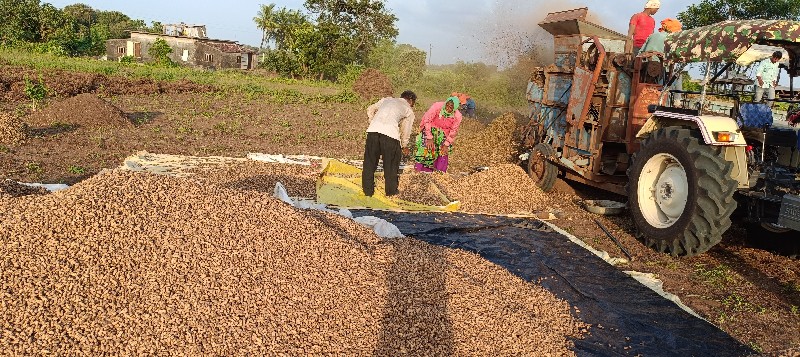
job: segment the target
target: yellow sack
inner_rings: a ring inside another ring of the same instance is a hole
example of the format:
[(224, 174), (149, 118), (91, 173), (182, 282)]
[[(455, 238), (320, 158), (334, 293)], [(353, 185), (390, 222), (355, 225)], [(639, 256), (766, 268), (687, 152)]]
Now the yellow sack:
[(361, 186), (362, 170), (354, 166), (346, 164), (336, 160), (330, 160), (323, 164), (325, 168), (318, 179), (316, 188), (317, 202), (344, 208), (364, 208), (388, 210), (419, 211), (443, 211), (454, 212), (460, 208), (460, 202), (456, 201), (444, 206), (434, 206), (386, 197), (383, 187), (376, 186), (372, 197), (365, 196)]

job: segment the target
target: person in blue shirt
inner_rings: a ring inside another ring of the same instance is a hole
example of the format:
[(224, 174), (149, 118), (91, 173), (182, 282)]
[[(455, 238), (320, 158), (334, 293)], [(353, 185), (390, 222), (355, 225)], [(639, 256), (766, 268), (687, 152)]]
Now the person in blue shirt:
[(782, 57), (782, 51), (775, 51), (771, 57), (767, 60), (762, 61), (756, 71), (756, 76), (757, 82), (755, 88), (754, 102), (761, 102), (765, 89), (767, 92), (767, 104), (771, 106), (775, 97), (775, 88), (777, 84), (777, 80), (779, 71), (779, 62)]
[(475, 118), (476, 116), (475, 109), (476, 111), (476, 104), (474, 100), (471, 96), (467, 96), (465, 105), (464, 106), (464, 115), (471, 118)]

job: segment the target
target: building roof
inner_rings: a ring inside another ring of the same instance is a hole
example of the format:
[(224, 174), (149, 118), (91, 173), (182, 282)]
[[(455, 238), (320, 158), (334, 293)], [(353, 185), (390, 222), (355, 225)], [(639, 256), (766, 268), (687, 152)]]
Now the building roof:
[(166, 34), (156, 33), (141, 31), (132, 30), (130, 33), (135, 34), (133, 33), (148, 35), (165, 37), (189, 39), (201, 41), (210, 42), (226, 43), (237, 44), (237, 42), (232, 40), (211, 39), (207, 38), (201, 38), (185, 36), (168, 35)]
[(229, 43), (207, 42), (205, 40), (200, 42), (202, 42), (216, 48), (225, 53), (254, 53), (254, 52), (237, 43)]

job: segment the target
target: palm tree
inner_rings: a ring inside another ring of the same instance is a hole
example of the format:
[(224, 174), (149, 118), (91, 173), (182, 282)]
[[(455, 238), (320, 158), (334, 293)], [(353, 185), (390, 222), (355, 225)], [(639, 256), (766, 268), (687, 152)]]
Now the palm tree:
[(275, 21), (275, 4), (271, 4), (267, 5), (261, 4), (260, 9), (256, 17), (253, 18), (258, 28), (262, 30), (262, 35), (261, 48), (263, 49), (270, 41), (275, 39), (276, 24)]

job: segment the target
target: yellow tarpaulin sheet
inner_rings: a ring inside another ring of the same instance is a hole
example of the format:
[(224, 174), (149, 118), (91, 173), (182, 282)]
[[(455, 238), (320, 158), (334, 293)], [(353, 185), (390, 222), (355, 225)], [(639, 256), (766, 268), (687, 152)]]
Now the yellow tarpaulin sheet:
[(443, 206), (433, 206), (392, 198), (386, 197), (384, 188), (377, 184), (372, 198), (364, 195), (361, 187), (362, 171), (356, 167), (334, 160), (330, 160), (323, 164), (325, 167), (317, 181), (317, 202), (344, 208), (362, 208), (411, 211), (445, 211), (454, 212), (460, 208), (460, 203), (456, 201)]

